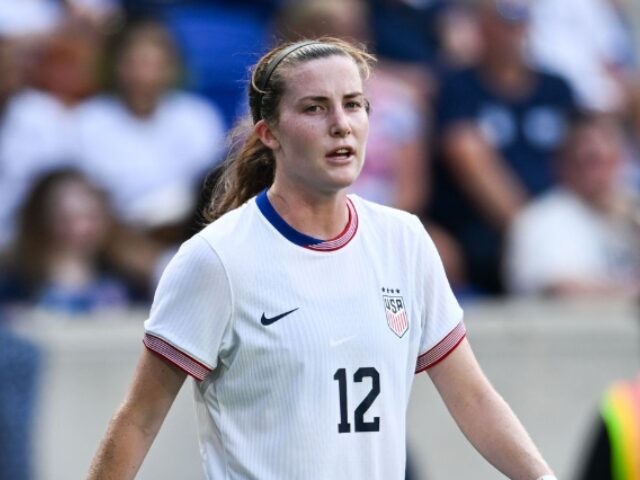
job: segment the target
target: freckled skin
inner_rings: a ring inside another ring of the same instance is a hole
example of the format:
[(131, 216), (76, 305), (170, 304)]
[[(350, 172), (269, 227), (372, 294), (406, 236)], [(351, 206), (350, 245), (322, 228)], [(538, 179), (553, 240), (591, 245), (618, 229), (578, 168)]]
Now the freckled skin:
[[(327, 58), (312, 60), (288, 69), (284, 72), (287, 88), (281, 102), (278, 123), (271, 128), (275, 141), (273, 147), (277, 166), (274, 184), (289, 191), (295, 190), (312, 194), (333, 195), (351, 184), (358, 176), (363, 164), (369, 125), (360, 73), (355, 63), (349, 57), (333, 56)], [(355, 153), (347, 158), (327, 155), (337, 148), (349, 145)]]

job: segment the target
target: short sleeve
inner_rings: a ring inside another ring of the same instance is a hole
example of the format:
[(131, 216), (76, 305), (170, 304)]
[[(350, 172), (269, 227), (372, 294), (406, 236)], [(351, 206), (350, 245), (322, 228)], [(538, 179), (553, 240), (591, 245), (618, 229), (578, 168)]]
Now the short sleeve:
[(196, 235), (182, 245), (163, 273), (157, 289), (149, 317), (145, 322), (145, 333), (144, 344), (149, 349), (173, 363), (198, 380), (203, 380), (218, 364), (219, 353), (224, 340), (229, 334), (232, 311), (232, 299), (231, 290), (223, 264), (214, 250), (202, 237)]
[(416, 367), (416, 373), (427, 369), (441, 361), (458, 346), (467, 333), (463, 320), (463, 311), (454, 295), (447, 278), (439, 255), (430, 237), (423, 229), (422, 262), (424, 269), (424, 314), (422, 332), (418, 357)]

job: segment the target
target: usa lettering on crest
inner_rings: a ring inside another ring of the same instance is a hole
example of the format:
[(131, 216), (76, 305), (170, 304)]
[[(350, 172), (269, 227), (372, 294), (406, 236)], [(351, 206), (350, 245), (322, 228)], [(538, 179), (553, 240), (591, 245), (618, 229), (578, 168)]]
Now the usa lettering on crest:
[(383, 295), (387, 323), (390, 329), (400, 338), (408, 331), (409, 324), (403, 298), (402, 296)]

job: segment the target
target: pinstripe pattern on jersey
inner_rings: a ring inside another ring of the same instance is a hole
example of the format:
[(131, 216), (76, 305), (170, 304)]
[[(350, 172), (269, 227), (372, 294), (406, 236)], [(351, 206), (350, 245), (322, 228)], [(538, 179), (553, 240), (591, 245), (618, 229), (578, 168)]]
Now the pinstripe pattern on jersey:
[(433, 366), (442, 360), (452, 352), (460, 343), (466, 335), (466, 329), (463, 321), (460, 321), (452, 331), (437, 344), (429, 350), (418, 357), (415, 373), (418, 373)]
[[(348, 223), (352, 232), (357, 210), (358, 224), (355, 240), (333, 252), (314, 252), (284, 236), (260, 209), (259, 200), (250, 201), (218, 219), (185, 244), (166, 270), (144, 329), (212, 370), (203, 382), (194, 382), (200, 444), (206, 478), (225, 480), (251, 479), (278, 480), (283, 478), (397, 480), (404, 479), (406, 406), (419, 354), (426, 352), (448, 335), (461, 320), (463, 313), (452, 294), (435, 248), (417, 217), (348, 195), (355, 208)], [(385, 294), (396, 300), (396, 313), (403, 310), (410, 325), (401, 339), (389, 327), (382, 298)], [(339, 432), (342, 411), (339, 379), (334, 378), (341, 368), (345, 371), (348, 422), (352, 422), (349, 434)], [(374, 376), (355, 377), (371, 368), (380, 373), (380, 392), (366, 410), (356, 410), (374, 389)], [(378, 416), (381, 430), (364, 434), (355, 429), (358, 418), (366, 423)], [(297, 313), (264, 327), (261, 314), (276, 316), (299, 306)]]
[(212, 370), (162, 339), (148, 333), (144, 335), (143, 344), (150, 350), (166, 359), (196, 379), (202, 381)]

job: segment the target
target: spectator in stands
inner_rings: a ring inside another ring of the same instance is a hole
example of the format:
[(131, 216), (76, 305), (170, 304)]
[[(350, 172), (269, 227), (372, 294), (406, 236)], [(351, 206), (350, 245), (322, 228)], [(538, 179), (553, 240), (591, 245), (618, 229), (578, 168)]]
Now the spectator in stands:
[(439, 16), (436, 25), (436, 30), (438, 41), (438, 69), (446, 71), (471, 67), (478, 63), (482, 50), (482, 41), (478, 21), (473, 8), (465, 2), (451, 2), (448, 6)]
[(437, 32), (437, 17), (447, 6), (447, 0), (437, 0), (426, 2), (418, 2), (406, 0), (371, 0), (370, 4), (371, 8), (371, 21), (374, 43), (379, 54), (388, 58), (403, 62), (421, 63), (425, 65), (434, 63), (437, 56), (438, 43)]
[(500, 263), (502, 234), (517, 213), (531, 197), (540, 194), (553, 184), (551, 162), (556, 149), (561, 143), (567, 122), (575, 108), (573, 96), (567, 83), (558, 77), (535, 70), (526, 63), (523, 50), (529, 12), (526, 4), (510, 0), (481, 0), (478, 11), (484, 51), (477, 67), (453, 73), (444, 79), (436, 102), (435, 125), (434, 193), (430, 213), (435, 220), (449, 230), (462, 243), (471, 282), (481, 291), (494, 294), (503, 292), (500, 280)]
[(436, 0), (424, 1), (402, 0), (370, 0), (372, 40), (379, 55), (386, 58), (389, 63), (393, 62), (397, 75), (401, 76), (423, 90), (426, 95), (432, 96), (437, 88), (437, 83), (442, 71), (474, 64), (479, 54), (480, 42), (476, 20), (467, 0)]
[(532, 18), (530, 32), (530, 43), (532, 56), (537, 63), (567, 78), (575, 90), (578, 99), (584, 108), (608, 112), (622, 112), (628, 107), (628, 98), (633, 76), (638, 75), (634, 57), (635, 42), (633, 34), (626, 23), (622, 9), (615, 0), (536, 0), (532, 5)]
[(630, 152), (625, 167), (625, 177), (640, 192), (640, 75), (640, 66), (635, 37), (632, 25), (634, 2), (626, 0), (538, 0), (532, 3), (532, 12), (529, 49), (533, 59), (536, 63), (565, 77), (573, 87), (579, 102), (583, 108), (622, 116), (631, 128), (625, 128)]
[(67, 21), (81, 25), (99, 32), (109, 33), (123, 18), (124, 12), (121, 5), (121, 0), (62, 0), (64, 5), (68, 19)]
[(27, 39), (39, 41), (46, 40), (46, 36), (54, 32), (59, 28), (71, 24), (82, 24), (94, 27), (99, 27), (103, 26), (120, 13), (120, 0), (31, 0), (15, 2), (0, 2), (0, 35), (18, 38), (22, 40)]
[(78, 153), (82, 170), (108, 193), (116, 213), (129, 226), (142, 230), (167, 244), (181, 241), (184, 236), (184, 225), (190, 218), (197, 196), (200, 180), (206, 171), (214, 166), (223, 151), (225, 127), (217, 110), (210, 103), (199, 97), (175, 88), (178, 77), (179, 57), (173, 38), (161, 24), (148, 21), (129, 26), (115, 46), (115, 91), (89, 100), (79, 108), (76, 117), (79, 144)]
[(124, 284), (106, 271), (100, 261), (109, 237), (111, 224), (105, 197), (99, 190), (77, 171), (64, 169), (51, 172), (37, 181), (26, 200), (21, 213), (18, 233), (12, 254), (8, 260), (0, 286), (0, 304), (29, 304), (49, 310), (71, 313), (86, 313), (105, 308), (121, 308), (128, 305), (128, 290)]
[(621, 134), (612, 120), (595, 116), (580, 118), (572, 127), (558, 161), (559, 185), (531, 203), (517, 215), (510, 229), (506, 252), (506, 282), (509, 289), (517, 293), (565, 296), (586, 295), (590, 296), (633, 295), (640, 293), (640, 200), (636, 193), (624, 190), (620, 176), (622, 161)]
[[(57, 32), (49, 38), (47, 43), (43, 44), (35, 63), (31, 84), (33, 88), (25, 89), (9, 100), (0, 132), (0, 230), (0, 250), (11, 242), (15, 226), (15, 215), (32, 183), (36, 177), (68, 163), (68, 159), (73, 158), (74, 146), (74, 128), (73, 111), (78, 102), (97, 90), (97, 60), (100, 50), (100, 42), (96, 36), (84, 30), (66, 29)], [(6, 70), (2, 69), (3, 77)]]

